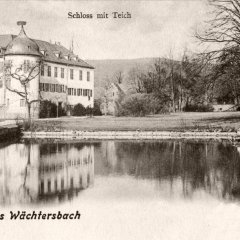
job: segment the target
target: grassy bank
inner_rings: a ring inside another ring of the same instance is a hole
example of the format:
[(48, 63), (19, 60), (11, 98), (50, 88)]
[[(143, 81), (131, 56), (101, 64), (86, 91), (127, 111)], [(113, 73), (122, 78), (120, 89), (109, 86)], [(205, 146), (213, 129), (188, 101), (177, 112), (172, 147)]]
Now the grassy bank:
[(67, 130), (90, 131), (128, 131), (132, 130), (149, 131), (151, 130), (156, 131), (183, 131), (187, 130), (202, 131), (236, 131), (240, 126), (240, 112), (219, 112), (215, 113), (179, 113), (164, 115), (158, 115), (143, 117), (114, 117), (110, 116), (88, 117), (67, 117), (55, 119), (39, 119), (34, 122), (34, 130), (39, 131), (62, 131)]

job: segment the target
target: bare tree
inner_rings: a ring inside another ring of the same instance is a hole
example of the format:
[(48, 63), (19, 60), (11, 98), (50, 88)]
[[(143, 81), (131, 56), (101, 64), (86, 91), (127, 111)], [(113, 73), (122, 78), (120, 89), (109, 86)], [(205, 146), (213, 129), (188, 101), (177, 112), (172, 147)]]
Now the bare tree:
[[(28, 116), (28, 120), (30, 124), (31, 122), (31, 110), (32, 104), (40, 101), (41, 100), (40, 89), (39, 92), (36, 97), (30, 90), (30, 82), (31, 82), (36, 79), (40, 73), (40, 69), (42, 64), (41, 61), (34, 62), (26, 61), (18, 66), (17, 67), (13, 65), (12, 61), (8, 61), (5, 63), (4, 70), (5, 86), (8, 91), (15, 93), (24, 99), (27, 106)], [(11, 80), (15, 80), (18, 84), (10, 84)]]
[[(218, 98), (223, 98), (223, 93), (230, 92), (234, 97), (236, 104), (239, 104), (239, 69), (240, 55), (239, 47), (240, 43), (240, 0), (209, 0), (210, 6), (212, 9), (211, 15), (211, 19), (206, 22), (205, 29), (201, 32), (197, 32), (196, 36), (201, 42), (206, 43), (213, 43), (218, 46), (219, 46), (217, 50), (209, 51), (201, 54), (207, 56), (208, 60), (212, 60), (213, 66), (211, 75), (207, 82), (206, 81), (206, 86), (211, 93), (215, 92)], [(226, 91), (227, 88), (230, 91)]]
[(109, 91), (111, 87), (111, 82), (108, 76), (106, 76), (104, 80), (104, 83), (102, 97), (103, 95), (101, 102), (104, 104), (105, 110), (104, 112), (106, 116), (108, 112), (109, 104), (110, 100)]
[(135, 68), (131, 68), (128, 73), (127, 84), (129, 85), (130, 91), (132, 91), (138, 93), (143, 93), (145, 92), (142, 79), (140, 76), (143, 74), (140, 69), (139, 67), (133, 67)]
[(200, 31), (196, 32), (196, 36), (200, 41), (210, 43), (216, 43), (220, 46), (220, 50), (208, 51), (208, 54), (215, 56), (224, 49), (227, 49), (240, 44), (240, 0), (209, 0), (210, 6), (213, 10), (211, 12), (212, 16), (210, 20), (206, 21), (206, 25), (203, 31), (199, 32)]
[(121, 70), (115, 73), (115, 77), (116, 81), (113, 81), (119, 84), (121, 84), (123, 81), (123, 76), (124, 78), (123, 73)]

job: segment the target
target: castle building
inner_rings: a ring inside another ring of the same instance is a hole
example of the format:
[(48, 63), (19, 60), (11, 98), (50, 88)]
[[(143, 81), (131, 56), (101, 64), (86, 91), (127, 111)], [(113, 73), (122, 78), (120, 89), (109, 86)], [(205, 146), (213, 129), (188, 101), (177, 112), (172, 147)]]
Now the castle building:
[[(82, 60), (70, 50), (67, 49), (58, 43), (53, 44), (45, 41), (30, 39), (26, 34), (24, 28), (25, 22), (17, 22), (21, 26), (21, 30), (18, 36), (14, 35), (0, 35), (0, 118), (16, 118), (21, 117), (26, 118), (28, 114), (28, 106), (24, 92), (24, 85), (20, 82), (26, 79), (32, 79), (26, 85), (28, 102), (31, 102), (31, 115), (34, 119), (39, 117), (40, 101), (47, 100), (54, 102), (66, 110), (67, 110), (69, 115), (73, 106), (79, 103), (86, 107), (93, 107), (94, 101), (94, 67)], [(8, 70), (11, 74), (6, 73), (6, 66), (10, 66)], [(24, 94), (18, 94), (22, 92)]]
[(104, 99), (100, 107), (103, 114), (106, 115), (111, 115), (116, 116), (119, 114), (120, 104), (127, 92), (127, 91), (123, 85), (124, 84), (118, 83), (111, 83), (107, 89), (105, 90)]

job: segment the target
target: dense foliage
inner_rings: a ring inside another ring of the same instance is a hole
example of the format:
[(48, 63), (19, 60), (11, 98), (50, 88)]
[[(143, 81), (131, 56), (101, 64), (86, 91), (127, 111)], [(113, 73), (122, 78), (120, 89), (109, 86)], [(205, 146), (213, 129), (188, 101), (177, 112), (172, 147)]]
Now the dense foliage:
[(94, 106), (93, 108), (89, 107), (86, 107), (86, 108), (81, 104), (80, 103), (74, 106), (72, 113), (73, 116), (87, 116), (85, 115), (94, 116), (92, 115), (97, 116), (103, 115), (102, 114), (100, 110), (100, 102), (97, 100), (94, 101)]
[(40, 112), (39, 117), (42, 118), (54, 118), (64, 116), (66, 116), (66, 111), (60, 106), (58, 106), (54, 103), (50, 101), (46, 100), (40, 102)]
[(80, 104), (75, 105), (73, 109), (72, 114), (74, 116), (85, 116), (86, 114), (86, 109), (83, 105), (79, 103)]

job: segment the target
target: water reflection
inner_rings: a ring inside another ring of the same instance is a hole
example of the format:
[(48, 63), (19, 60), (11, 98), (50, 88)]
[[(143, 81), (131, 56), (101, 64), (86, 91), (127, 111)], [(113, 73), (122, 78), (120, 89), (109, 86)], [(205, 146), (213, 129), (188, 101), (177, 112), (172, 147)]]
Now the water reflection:
[[(109, 181), (104, 182), (105, 186), (96, 186), (103, 189), (114, 187), (119, 192), (126, 192), (126, 198), (130, 192), (136, 192), (135, 197), (140, 198), (137, 194), (135, 186), (129, 178), (141, 184), (142, 189), (152, 187), (159, 197), (178, 197), (190, 199), (198, 193), (208, 194), (217, 198), (231, 200), (240, 194), (240, 161), (239, 148), (227, 142), (211, 141), (191, 141), (179, 140), (157, 141), (115, 141), (83, 142), (56, 140), (37, 140), (31, 141), (25, 140), (21, 142), (0, 146), (0, 198), (1, 204), (23, 203), (37, 203), (42, 202), (70, 200), (77, 197), (81, 191), (93, 185), (95, 174), (96, 182), (107, 178)], [(113, 178), (122, 180), (126, 185), (119, 184), (119, 181), (111, 181)], [(149, 185), (142, 184), (142, 180), (147, 181)], [(129, 191), (125, 191), (127, 185)], [(113, 187), (110, 182), (115, 183)]]
[(92, 145), (78, 143), (74, 144), (51, 143), (47, 142), (42, 143), (32, 142), (26, 142), (22, 143), (11, 144), (0, 149), (0, 154), (1, 158), (0, 163), (0, 200), (2, 204), (37, 202), (44, 201), (59, 201), (68, 199), (69, 200), (78, 195), (79, 191), (85, 189), (93, 184), (94, 174), (94, 149)]
[(162, 194), (169, 197), (180, 196), (187, 198), (191, 198), (197, 192), (202, 192), (213, 195), (218, 198), (231, 199), (234, 197), (239, 197), (240, 191), (240, 160), (239, 149), (228, 142), (210, 141), (186, 141), (182, 140), (178, 141), (169, 140), (165, 141), (144, 142), (140, 141), (128, 142), (118, 142), (110, 141), (102, 143), (101, 150), (99, 154), (104, 161), (104, 170), (100, 170), (102, 174), (108, 174), (131, 175), (138, 179), (156, 180), (155, 183)]

